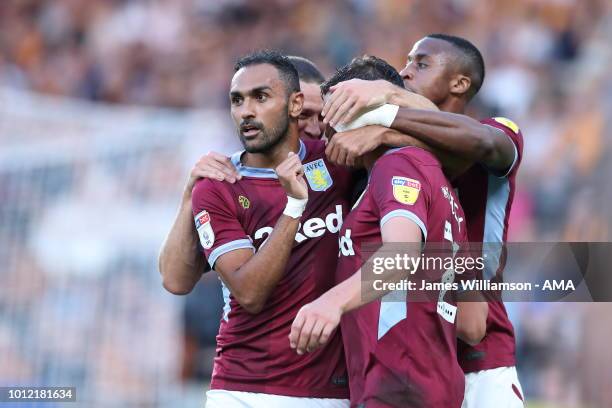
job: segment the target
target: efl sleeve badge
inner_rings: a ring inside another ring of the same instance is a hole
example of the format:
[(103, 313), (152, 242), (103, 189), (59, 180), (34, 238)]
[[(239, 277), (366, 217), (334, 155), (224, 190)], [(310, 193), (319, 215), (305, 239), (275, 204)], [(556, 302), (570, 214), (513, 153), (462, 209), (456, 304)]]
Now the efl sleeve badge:
[(204, 249), (210, 249), (213, 245), (215, 240), (215, 236), (214, 232), (212, 228), (210, 214), (205, 210), (203, 210), (194, 217), (195, 224), (201, 244)]
[(420, 191), (421, 187), (421, 183), (417, 180), (409, 178), (404, 177), (394, 176), (391, 181), (393, 189), (393, 195), (396, 201), (406, 205), (413, 205), (418, 198)]

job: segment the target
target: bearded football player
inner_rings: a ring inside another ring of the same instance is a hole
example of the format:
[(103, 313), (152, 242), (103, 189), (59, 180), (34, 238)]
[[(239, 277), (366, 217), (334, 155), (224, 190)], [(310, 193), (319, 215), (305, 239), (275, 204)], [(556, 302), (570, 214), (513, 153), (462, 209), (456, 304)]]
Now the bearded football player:
[(346, 191), (350, 185), (350, 173), (338, 167), (327, 166), (323, 141), (302, 142), (298, 134), (298, 120), (303, 102), (296, 70), (286, 57), (274, 52), (259, 52), (241, 59), (236, 65), (230, 88), (231, 113), (244, 149), (232, 156), (231, 162), (242, 178), (234, 184), (207, 179), (197, 182), (193, 191), (192, 208), (200, 243), (209, 263), (222, 279), (225, 305), (218, 337), (211, 387), (207, 394), (206, 407), (247, 406), (251, 407), (294, 406), (346, 407), (348, 395), (344, 358), (339, 333), (331, 339), (332, 347), (304, 358), (292, 353), (286, 343), (292, 318), (301, 306), (314, 299), (333, 284), (336, 251), (335, 244), (343, 216), (347, 210)]

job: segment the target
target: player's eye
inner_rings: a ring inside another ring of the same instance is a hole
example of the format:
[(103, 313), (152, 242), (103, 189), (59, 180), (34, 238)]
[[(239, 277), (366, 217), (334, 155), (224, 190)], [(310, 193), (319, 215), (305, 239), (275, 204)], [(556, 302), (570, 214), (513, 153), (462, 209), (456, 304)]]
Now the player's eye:
[(417, 67), (420, 69), (423, 69), (427, 67), (428, 65), (422, 62), (418, 62), (420, 63), (417, 63)]
[(232, 98), (231, 96), (231, 104), (234, 105), (238, 105), (242, 102), (242, 98), (237, 96), (233, 96)]
[(267, 99), (267, 95), (262, 93), (257, 95), (256, 96), (256, 100), (259, 102), (265, 102)]

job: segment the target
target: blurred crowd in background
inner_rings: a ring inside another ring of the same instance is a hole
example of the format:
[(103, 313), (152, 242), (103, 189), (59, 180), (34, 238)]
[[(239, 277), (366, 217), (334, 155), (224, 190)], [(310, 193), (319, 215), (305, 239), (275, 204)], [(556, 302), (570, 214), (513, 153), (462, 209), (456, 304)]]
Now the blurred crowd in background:
[[(612, 2), (604, 0), (343, 0), (339, 1), (257, 0), (10, 0), (0, 2), (0, 272), (4, 282), (0, 290), (0, 386), (17, 382), (79, 386), (95, 406), (175, 406), (175, 398), (185, 398), (183, 384), (194, 384), (193, 406), (203, 399), (204, 381), (209, 378), (222, 299), (212, 272), (186, 299), (164, 294), (156, 270), (156, 253), (170, 224), (190, 167), (200, 155), (212, 149), (228, 153), (239, 146), (227, 112), (229, 83), (236, 58), (258, 48), (276, 48), (312, 59), (326, 75), (364, 52), (384, 58), (400, 70), (413, 43), (428, 33), (441, 32), (467, 37), (484, 53), (487, 75), (469, 114), (479, 118), (502, 114), (518, 123), (525, 137), (525, 149), (511, 221), (511, 241), (610, 241), (612, 237), (612, 182), (612, 133), (607, 132), (612, 116), (612, 46)], [(598, 374), (607, 366), (580, 353), (586, 343), (597, 354), (605, 345), (583, 335), (602, 326), (599, 319), (584, 319), (585, 314), (610, 319), (604, 309), (589, 305), (510, 304), (509, 310), (517, 332), (519, 371), (527, 398), (561, 407), (610, 406), (612, 398)]]

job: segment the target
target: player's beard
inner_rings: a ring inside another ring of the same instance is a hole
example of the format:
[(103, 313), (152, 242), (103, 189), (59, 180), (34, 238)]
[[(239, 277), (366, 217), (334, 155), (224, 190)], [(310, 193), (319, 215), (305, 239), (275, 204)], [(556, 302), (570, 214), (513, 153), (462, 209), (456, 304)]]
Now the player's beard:
[(245, 150), (249, 153), (267, 153), (287, 138), (289, 126), (288, 108), (287, 104), (279, 118), (275, 121), (276, 125), (269, 128), (266, 128), (261, 122), (253, 121), (251, 123), (259, 128), (260, 134), (257, 139), (249, 141), (246, 140), (239, 129), (239, 136)]

